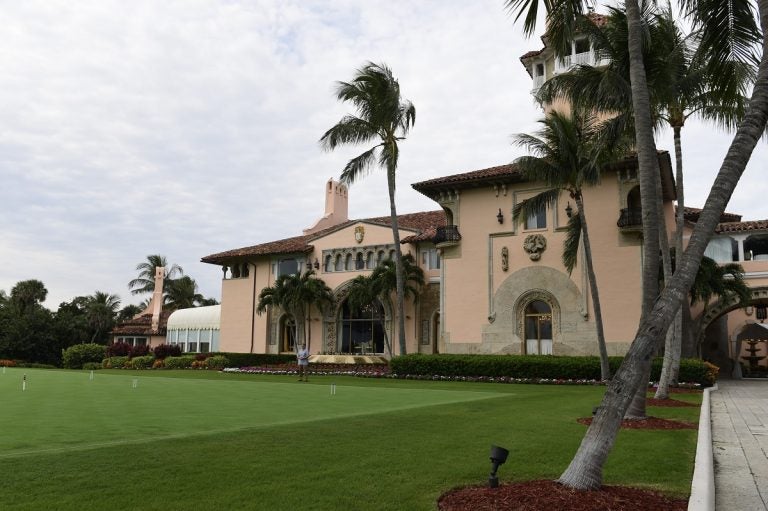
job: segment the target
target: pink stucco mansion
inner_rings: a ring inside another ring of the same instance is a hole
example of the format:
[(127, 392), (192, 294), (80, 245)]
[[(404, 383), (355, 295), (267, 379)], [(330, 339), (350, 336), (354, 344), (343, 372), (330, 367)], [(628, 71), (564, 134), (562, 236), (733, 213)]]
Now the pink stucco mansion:
[[(411, 185), (435, 203), (435, 210), (401, 215), (398, 219), (403, 252), (412, 254), (427, 277), (418, 301), (407, 300), (405, 316), (408, 353), (597, 355), (593, 300), (581, 261), (570, 275), (561, 262), (565, 228), (572, 206), (564, 195), (554, 208), (543, 210), (519, 223), (512, 223), (511, 212), (517, 203), (543, 190), (542, 184), (526, 180), (512, 163), (484, 169), (446, 169), (446, 176)], [(379, 262), (395, 253), (389, 217), (348, 219), (348, 188), (331, 179), (324, 188), (325, 212), (315, 224), (296, 236), (207, 255), (201, 260), (223, 269), (219, 351), (277, 353), (293, 350), (293, 317), (276, 308), (260, 315), (255, 311), (260, 290), (273, 284), (281, 274), (302, 272), (310, 268), (334, 291), (334, 305), (323, 310), (312, 309), (307, 325), (312, 353), (384, 354), (381, 326), (368, 308), (354, 309), (346, 300), (349, 283), (355, 276), (369, 274)], [(629, 157), (605, 170), (600, 185), (585, 190), (584, 195), (609, 355), (625, 354), (638, 326), (641, 306), (642, 243), (639, 192), (635, 160)], [(768, 331), (762, 325), (768, 300), (768, 221), (743, 221), (739, 215), (724, 214), (706, 254), (719, 262), (740, 262), (746, 273), (746, 281), (754, 291), (750, 307), (718, 302), (685, 311), (685, 355), (709, 358), (727, 371), (745, 353), (741, 341), (745, 338), (768, 338)], [(525, 54), (520, 60), (532, 78), (534, 90), (551, 77), (581, 63), (598, 64), (587, 40), (574, 42), (572, 56), (562, 60), (556, 58), (545, 48)], [(674, 229), (675, 188), (669, 153), (659, 153), (667, 229)], [(383, 303), (388, 338), (396, 340), (396, 310), (393, 297)], [(698, 219), (698, 210), (686, 207), (685, 216), (689, 229)], [(760, 341), (764, 356), (768, 343)]]

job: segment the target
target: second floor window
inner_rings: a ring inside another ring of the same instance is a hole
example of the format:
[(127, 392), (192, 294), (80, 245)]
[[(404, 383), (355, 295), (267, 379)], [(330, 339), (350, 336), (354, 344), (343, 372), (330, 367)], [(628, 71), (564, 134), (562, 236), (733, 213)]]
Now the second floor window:
[(440, 258), (439, 254), (435, 248), (427, 250), (422, 251), (422, 264), (423, 268), (429, 270), (440, 269)]
[(547, 227), (546, 222), (546, 207), (543, 206), (537, 210), (529, 215), (526, 219), (525, 225), (525, 229), (529, 230), (536, 229), (544, 229)]

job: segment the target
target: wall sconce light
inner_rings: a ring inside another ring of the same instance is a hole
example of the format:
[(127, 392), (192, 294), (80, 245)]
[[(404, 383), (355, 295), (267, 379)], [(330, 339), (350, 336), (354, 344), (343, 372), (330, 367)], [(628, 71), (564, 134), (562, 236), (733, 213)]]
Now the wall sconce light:
[(566, 214), (568, 218), (571, 218), (573, 214), (573, 209), (571, 206), (569, 200), (565, 209)]
[(500, 208), (499, 209), (498, 213), (496, 216), (497, 219), (499, 224), (502, 224), (504, 219), (503, 213), (502, 212)]
[(491, 445), (490, 458), (492, 465), (492, 469), (489, 478), (489, 487), (494, 488), (498, 487), (499, 481), (498, 482), (497, 472), (498, 468), (505, 463), (509, 454), (508, 450), (502, 447)]
[(316, 259), (314, 263), (314, 269), (316, 269), (316, 270), (320, 268), (320, 265), (318, 260)]

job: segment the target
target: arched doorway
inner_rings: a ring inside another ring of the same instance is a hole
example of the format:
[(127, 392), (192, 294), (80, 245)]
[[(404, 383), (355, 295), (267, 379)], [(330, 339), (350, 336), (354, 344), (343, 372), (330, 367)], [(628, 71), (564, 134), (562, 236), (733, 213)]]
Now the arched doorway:
[(382, 306), (378, 300), (371, 304), (356, 308), (350, 306), (349, 301), (345, 300), (339, 312), (339, 320), (338, 349), (340, 353), (361, 354), (366, 354), (370, 353), (383, 354), (385, 350), (384, 346), (383, 319), (385, 314)]
[(279, 325), (280, 352), (291, 352), (295, 351), (296, 335), (296, 325), (293, 317), (287, 314), (285, 314), (280, 318)]
[(433, 315), (431, 328), (432, 336), (431, 342), (432, 346), (432, 351), (435, 355), (439, 353), (440, 327), (440, 312), (436, 311)]
[(526, 341), (525, 346), (526, 354), (552, 355), (552, 310), (548, 303), (541, 300), (534, 300), (526, 305), (524, 316), (525, 337)]

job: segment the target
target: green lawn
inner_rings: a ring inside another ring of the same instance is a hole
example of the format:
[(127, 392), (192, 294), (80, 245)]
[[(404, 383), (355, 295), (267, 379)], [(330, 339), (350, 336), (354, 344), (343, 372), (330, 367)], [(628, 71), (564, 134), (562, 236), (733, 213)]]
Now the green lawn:
[[(603, 387), (518, 385), (317, 377), (308, 383), (297, 383), (294, 377), (225, 374), (205, 371), (96, 371), (92, 382), (87, 371), (50, 371), (13, 368), (0, 375), (0, 472), (0, 509), (135, 509), (139, 510), (246, 509), (352, 509), (434, 510), (437, 496), (451, 487), (485, 482), (490, 466), (487, 456), (492, 442), (510, 449), (510, 459), (500, 470), (500, 480), (554, 478), (566, 467), (586, 430), (574, 419), (588, 415), (603, 393)], [(679, 495), (688, 493), (696, 440), (696, 430), (675, 431), (622, 431), (605, 469), (606, 483), (651, 487)], [(696, 422), (699, 408), (652, 408), (652, 415)], [(28, 390), (21, 392), (21, 374), (28, 374)], [(680, 399), (700, 400), (699, 395), (683, 395)], [(336, 396), (330, 394), (331, 381), (337, 384)]]

